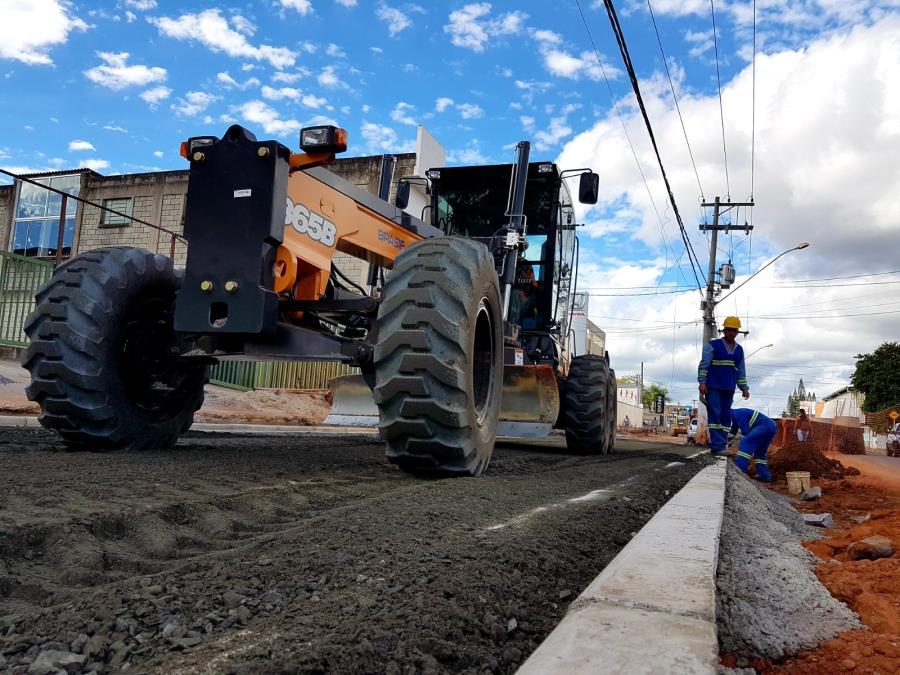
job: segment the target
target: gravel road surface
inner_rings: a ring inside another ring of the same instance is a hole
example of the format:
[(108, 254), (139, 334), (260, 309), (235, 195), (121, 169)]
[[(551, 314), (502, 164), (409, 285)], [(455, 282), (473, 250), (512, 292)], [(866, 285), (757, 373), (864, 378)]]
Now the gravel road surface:
[(175, 449), (134, 454), (68, 453), (44, 430), (0, 428), (0, 672), (71, 672), (211, 673), (302, 672), (513, 672), (556, 625), (570, 603), (668, 498), (705, 465), (705, 458), (685, 459), (697, 449), (657, 442), (619, 441), (617, 454), (601, 457), (567, 455), (561, 437), (526, 443), (499, 442), (490, 468), (481, 478), (427, 481), (406, 475), (384, 460), (383, 447), (372, 435), (277, 435), (187, 434)]

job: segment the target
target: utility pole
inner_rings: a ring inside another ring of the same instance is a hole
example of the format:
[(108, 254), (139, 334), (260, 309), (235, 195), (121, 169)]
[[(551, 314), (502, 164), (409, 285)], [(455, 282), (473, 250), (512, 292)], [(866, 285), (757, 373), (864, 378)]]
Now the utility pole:
[(716, 268), (717, 240), (719, 231), (728, 232), (732, 230), (742, 230), (749, 233), (754, 227), (746, 224), (742, 226), (729, 224), (719, 225), (720, 215), (736, 207), (754, 207), (754, 202), (741, 203), (728, 201), (723, 203), (717, 195), (713, 203), (706, 202), (702, 203), (702, 207), (713, 207), (713, 225), (703, 224), (699, 226), (700, 231), (712, 231), (707, 280), (706, 298), (701, 303), (704, 325), (703, 340), (704, 345), (717, 336), (717, 327), (715, 315), (715, 296), (718, 290), (716, 286)]

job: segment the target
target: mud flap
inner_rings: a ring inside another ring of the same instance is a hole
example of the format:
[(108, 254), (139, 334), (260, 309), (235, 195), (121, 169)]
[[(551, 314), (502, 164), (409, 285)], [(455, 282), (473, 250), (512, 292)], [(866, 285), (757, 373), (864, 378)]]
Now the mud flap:
[[(555, 373), (550, 365), (532, 366), (517, 366), (506, 364), (504, 368), (498, 435), (525, 438), (543, 438), (549, 434), (559, 414), (560, 400)], [(331, 412), (324, 421), (324, 425), (343, 426), (376, 427), (379, 421), (379, 413), (371, 392), (362, 375), (344, 375), (331, 380), (332, 404)]]

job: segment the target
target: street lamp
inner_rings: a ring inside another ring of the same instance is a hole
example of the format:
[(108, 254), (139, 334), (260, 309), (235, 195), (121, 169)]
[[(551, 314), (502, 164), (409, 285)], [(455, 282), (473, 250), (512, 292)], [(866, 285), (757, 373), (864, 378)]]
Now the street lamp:
[(716, 306), (740, 288), (781, 257), (795, 250), (801, 250), (809, 247), (809, 242), (802, 242), (794, 247), (784, 251), (773, 258), (760, 268), (744, 281), (724, 296), (715, 301)]
[(758, 348), (752, 352), (748, 355), (744, 357), (744, 361), (745, 360), (759, 351), (766, 348), (772, 347), (775, 345), (770, 343), (770, 344), (765, 345)]

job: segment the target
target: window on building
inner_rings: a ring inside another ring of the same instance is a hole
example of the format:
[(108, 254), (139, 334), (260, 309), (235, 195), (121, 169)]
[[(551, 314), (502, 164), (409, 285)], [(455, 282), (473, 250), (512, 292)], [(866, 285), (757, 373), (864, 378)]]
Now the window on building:
[[(132, 216), (133, 202), (132, 198), (115, 198), (113, 199), (104, 199), (101, 205), (107, 209), (112, 209), (128, 216)], [(103, 209), (100, 224), (105, 226), (122, 225), (130, 225), (131, 219)]]
[[(56, 257), (60, 241), (59, 232), (62, 203), (62, 196), (39, 185), (49, 186), (75, 196), (79, 194), (81, 178), (79, 174), (45, 177), (36, 179), (37, 185), (19, 181), (16, 197), (16, 203), (10, 249), (13, 253), (31, 257)], [(67, 199), (62, 242), (62, 256), (67, 258), (70, 254), (74, 236), (77, 201), (73, 199)]]

